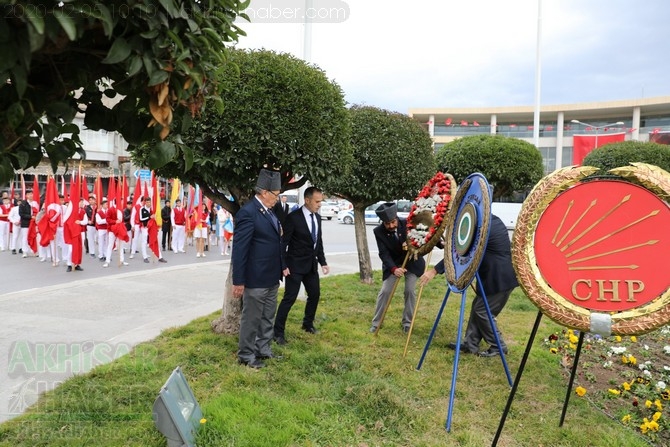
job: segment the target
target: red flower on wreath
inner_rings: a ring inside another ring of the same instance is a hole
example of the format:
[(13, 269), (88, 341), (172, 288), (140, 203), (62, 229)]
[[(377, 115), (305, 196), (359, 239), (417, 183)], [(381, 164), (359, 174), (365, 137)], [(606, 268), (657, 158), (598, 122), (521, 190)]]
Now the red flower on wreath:
[(439, 238), (442, 234), (436, 235), (437, 231), (443, 228), (444, 219), (448, 210), (451, 199), (452, 188), (454, 187), (453, 178), (439, 171), (422, 189), (411, 207), (408, 219), (407, 228), (408, 242), (416, 249), (423, 247), (436, 236)]

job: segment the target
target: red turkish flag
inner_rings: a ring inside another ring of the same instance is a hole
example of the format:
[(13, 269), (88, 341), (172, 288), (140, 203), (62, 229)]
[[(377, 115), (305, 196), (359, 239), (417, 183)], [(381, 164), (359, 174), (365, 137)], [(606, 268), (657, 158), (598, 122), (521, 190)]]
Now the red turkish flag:
[(478, 127), (481, 125), (476, 121), (473, 121), (473, 126)]
[(573, 135), (573, 148), (572, 165), (581, 165), (584, 159), (591, 151), (597, 147), (600, 147), (610, 143), (624, 141), (625, 137), (625, 132), (610, 134), (586, 135)]
[(448, 126), (452, 124), (452, 118), (448, 118), (445, 120), (445, 124)]
[(462, 120), (460, 123), (461, 126), (468, 126), (468, 122), (466, 120)]
[(63, 231), (64, 239), (67, 244), (71, 245), (72, 249), (71, 258), (74, 265), (80, 265), (82, 261), (82, 250), (81, 227), (79, 220), (79, 207), (81, 188), (79, 181), (79, 175), (70, 184), (70, 201), (65, 212), (66, 216), (66, 220), (63, 226)]

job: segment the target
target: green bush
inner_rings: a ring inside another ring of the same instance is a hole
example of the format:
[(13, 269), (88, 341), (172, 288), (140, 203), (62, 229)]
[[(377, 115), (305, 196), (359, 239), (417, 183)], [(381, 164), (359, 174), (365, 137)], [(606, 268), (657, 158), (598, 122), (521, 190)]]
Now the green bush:
[(583, 166), (593, 166), (605, 171), (618, 167), (627, 166), (631, 162), (641, 162), (657, 166), (669, 172), (670, 172), (670, 146), (662, 144), (648, 142), (630, 141), (611, 143), (595, 149), (586, 156), (583, 161)]

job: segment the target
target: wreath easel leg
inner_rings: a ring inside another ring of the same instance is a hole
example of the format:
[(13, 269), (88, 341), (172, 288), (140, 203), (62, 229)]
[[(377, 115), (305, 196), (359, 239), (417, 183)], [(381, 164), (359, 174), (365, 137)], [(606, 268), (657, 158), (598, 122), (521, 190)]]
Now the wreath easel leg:
[[(405, 359), (414, 324), (423, 291), (424, 285), (421, 285), (418, 293), (417, 300), (412, 318), (405, 345), (403, 355)], [(432, 255), (432, 250), (428, 255), (428, 259), (427, 259), (424, 273), (428, 270)]]
[[(385, 306), (379, 323), (375, 330), (374, 335), (376, 338), (385, 318), (386, 313), (389, 307), (398, 285), (400, 277), (396, 277), (396, 279), (394, 283), (393, 288)], [(408, 261), (410, 252), (408, 251), (402, 264), (401, 268), (404, 269)]]

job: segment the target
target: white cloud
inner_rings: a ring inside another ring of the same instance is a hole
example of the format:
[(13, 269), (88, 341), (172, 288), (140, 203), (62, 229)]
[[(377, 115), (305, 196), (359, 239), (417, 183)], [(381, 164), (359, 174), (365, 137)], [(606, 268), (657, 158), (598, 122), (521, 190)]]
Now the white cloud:
[[(534, 91), (538, 18), (537, 11), (538, 1), (522, 0), (475, 0), (456, 2), (449, 0), (421, 0), (411, 3), (394, 0), (312, 0), (315, 8), (346, 2), (350, 16), (340, 23), (313, 23), (312, 29), (311, 59), (342, 87), (349, 103), (363, 103), (404, 112), (411, 107), (457, 107), (531, 105), (534, 101)], [(542, 0), (542, 102), (552, 104), (640, 97), (670, 94), (670, 89), (665, 82), (667, 67), (664, 56), (669, 32), (662, 20), (670, 10), (670, 2), (650, 0), (642, 5), (633, 0)], [(272, 23), (240, 24), (249, 33), (238, 45), (247, 48), (263, 48), (303, 55), (303, 24), (295, 23)], [(302, 0), (275, 0), (271, 3), (277, 7), (302, 5)]]

